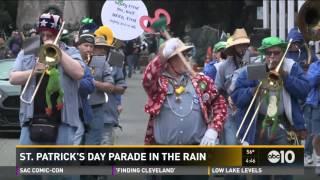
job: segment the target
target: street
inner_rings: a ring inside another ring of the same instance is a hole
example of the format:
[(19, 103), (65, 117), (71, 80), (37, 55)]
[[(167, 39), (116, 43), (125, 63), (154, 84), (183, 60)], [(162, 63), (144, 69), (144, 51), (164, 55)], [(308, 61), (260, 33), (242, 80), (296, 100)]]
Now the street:
[[(143, 112), (144, 104), (146, 100), (146, 96), (142, 88), (141, 83), (141, 74), (134, 74), (132, 78), (127, 80), (128, 88), (123, 99), (123, 105), (124, 109), (121, 115), (120, 119), (120, 123), (122, 127), (122, 132), (120, 129), (116, 129), (116, 134), (115, 143), (121, 145), (142, 145), (143, 143), (145, 131), (147, 120), (147, 115)], [(18, 144), (18, 139), (12, 138), (0, 138), (0, 166), (15, 166), (15, 145)], [(293, 179), (297, 180), (316, 179), (320, 177), (315, 176), (313, 171), (309, 170), (304, 174), (308, 174), (305, 176), (297, 176)], [(9, 174), (2, 172), (0, 174), (0, 179), (7, 180), (16, 180), (21, 179), (13, 174)], [(118, 176), (114, 177), (109, 177), (110, 180), (130, 179), (134, 180), (143, 179), (143, 177), (139, 176)], [(221, 177), (212, 177), (209, 179), (224, 179)], [(252, 179), (250, 176), (248, 179)]]

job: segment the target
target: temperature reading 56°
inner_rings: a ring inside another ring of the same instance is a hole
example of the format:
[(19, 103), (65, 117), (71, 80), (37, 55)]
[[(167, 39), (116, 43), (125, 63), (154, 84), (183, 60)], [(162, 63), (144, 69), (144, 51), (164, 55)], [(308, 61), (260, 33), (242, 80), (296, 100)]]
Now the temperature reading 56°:
[(253, 149), (247, 149), (246, 151), (246, 155), (247, 154), (249, 155), (254, 154), (255, 150)]

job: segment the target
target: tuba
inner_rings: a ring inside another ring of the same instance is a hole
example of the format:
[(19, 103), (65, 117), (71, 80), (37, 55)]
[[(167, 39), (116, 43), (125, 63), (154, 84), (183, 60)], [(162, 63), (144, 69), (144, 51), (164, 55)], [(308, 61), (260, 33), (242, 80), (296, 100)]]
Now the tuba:
[(53, 44), (47, 44), (43, 45), (40, 49), (38, 62), (45, 64), (46, 68), (44, 69), (42, 73), (39, 81), (31, 97), (31, 99), (27, 100), (28, 99), (24, 99), (25, 92), (27, 88), (28, 87), (33, 74), (34, 74), (36, 66), (36, 63), (32, 70), (22, 91), (20, 96), (20, 100), (25, 103), (30, 104), (32, 103), (39, 88), (43, 78), (45, 74), (48, 67), (57, 65), (60, 62), (62, 55), (61, 51), (57, 45), (59, 39), (62, 33), (64, 26), (65, 22), (62, 22), (62, 24), (59, 32)]
[[(298, 27), (304, 38), (306, 42), (311, 41), (316, 41), (320, 40), (320, 1), (316, 0), (307, 0), (302, 6), (298, 13), (297, 19), (297, 23)], [(308, 66), (311, 62), (311, 56), (312, 56), (310, 48), (309, 48), (307, 43), (304, 44), (304, 45), (307, 51), (308, 56), (307, 63)]]

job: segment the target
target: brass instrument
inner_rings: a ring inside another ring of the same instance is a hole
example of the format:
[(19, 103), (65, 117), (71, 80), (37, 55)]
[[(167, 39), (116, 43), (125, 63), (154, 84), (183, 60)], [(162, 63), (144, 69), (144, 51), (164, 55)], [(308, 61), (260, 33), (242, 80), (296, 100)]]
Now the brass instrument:
[(305, 44), (304, 42), (304, 45), (307, 51), (307, 56), (308, 56), (306, 64), (306, 68), (303, 69), (307, 70), (308, 68), (308, 67), (311, 63), (312, 53), (311, 55), (311, 50), (306, 42)]
[(95, 67), (93, 67), (89, 66), (92, 59), (92, 54), (89, 54), (88, 52), (87, 57), (85, 60), (85, 62), (87, 66), (90, 70), (91, 75), (94, 76), (95, 72)]
[(274, 70), (270, 70), (268, 78), (269, 85), (271, 88), (275, 88), (279, 87), (280, 83), (280, 68), (281, 68), (284, 61), (289, 48), (290, 47), (293, 40), (291, 39), (290, 39), (283, 56), (282, 57), (276, 68)]
[(307, 42), (312, 41), (316, 41), (320, 40), (320, 1), (316, 0), (307, 0), (302, 6), (299, 11), (297, 18), (297, 23), (298, 27), (304, 38), (306, 42), (304, 45), (307, 51), (308, 57), (306, 64), (306, 67), (311, 64), (311, 55), (312, 57), (311, 51), (307, 43)]
[(315, 41), (320, 40), (320, 1), (316, 0), (307, 0), (302, 6), (299, 11), (297, 18), (297, 23), (300, 31), (303, 35), (305, 40), (308, 41), (313, 40)]
[(37, 92), (39, 88), (47, 69), (51, 66), (57, 65), (60, 62), (62, 55), (61, 51), (57, 45), (57, 43), (62, 33), (64, 26), (65, 22), (62, 22), (62, 24), (59, 32), (53, 44), (47, 44), (43, 45), (40, 49), (38, 62), (43, 63), (45, 66), (45, 68), (42, 73), (39, 81), (37, 85), (36, 86), (35, 90), (32, 95), (30, 100), (28, 100), (24, 99), (25, 92), (27, 88), (29, 85), (31, 79), (36, 69), (37, 63), (36, 63), (31, 72), (24, 87), (20, 96), (20, 100), (25, 103), (30, 104), (32, 103)]
[[(281, 82), (280, 75), (280, 69), (283, 63), (289, 48), (292, 42), (292, 39), (290, 39), (285, 51), (280, 61), (275, 69), (270, 71), (267, 79), (268, 81), (268, 88), (274, 88), (272, 89), (279, 88)], [(263, 86), (263, 81), (260, 81), (259, 85), (257, 87), (254, 95), (244, 116), (238, 129), (236, 133), (236, 137), (239, 138), (239, 134), (248, 115), (260, 91), (261, 91), (261, 87)], [(241, 144), (242, 144), (247, 136), (248, 133), (260, 108), (262, 102), (262, 98), (261, 98), (258, 103), (253, 115), (247, 128), (242, 138), (240, 138), (240, 140)], [(262, 93), (266, 93), (265, 89)]]

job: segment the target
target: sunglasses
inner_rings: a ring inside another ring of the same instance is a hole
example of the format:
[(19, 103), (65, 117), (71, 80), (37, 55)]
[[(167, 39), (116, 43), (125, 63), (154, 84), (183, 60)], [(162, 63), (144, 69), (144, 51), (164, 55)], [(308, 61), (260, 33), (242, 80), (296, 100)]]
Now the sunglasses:
[(265, 55), (267, 56), (271, 56), (272, 54), (276, 56), (280, 55), (281, 51), (265, 51)]

